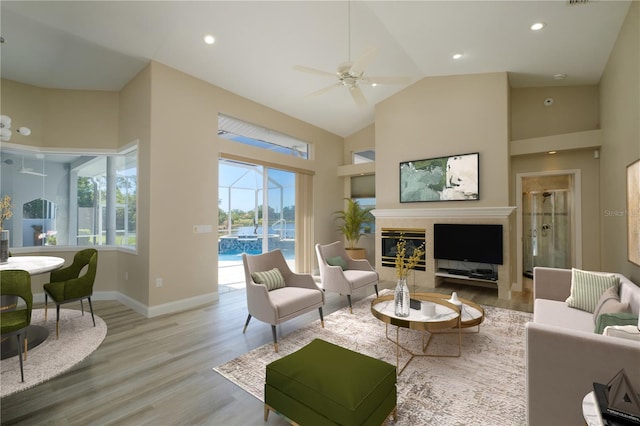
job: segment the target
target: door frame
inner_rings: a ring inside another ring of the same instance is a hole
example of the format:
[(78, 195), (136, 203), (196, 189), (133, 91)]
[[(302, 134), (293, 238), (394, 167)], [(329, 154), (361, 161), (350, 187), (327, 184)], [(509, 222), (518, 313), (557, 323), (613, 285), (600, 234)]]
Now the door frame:
[(523, 259), (524, 255), (523, 250), (523, 216), (522, 193), (522, 183), (524, 179), (534, 177), (541, 177), (563, 175), (572, 175), (573, 187), (570, 192), (572, 195), (570, 196), (572, 209), (571, 216), (571, 266), (578, 268), (582, 268), (582, 225), (581, 202), (581, 169), (570, 169), (566, 170), (560, 170), (537, 172), (516, 173), (516, 206), (517, 210), (516, 223), (516, 236), (517, 240), (516, 247), (516, 275), (517, 279), (513, 289), (516, 291), (523, 291)]

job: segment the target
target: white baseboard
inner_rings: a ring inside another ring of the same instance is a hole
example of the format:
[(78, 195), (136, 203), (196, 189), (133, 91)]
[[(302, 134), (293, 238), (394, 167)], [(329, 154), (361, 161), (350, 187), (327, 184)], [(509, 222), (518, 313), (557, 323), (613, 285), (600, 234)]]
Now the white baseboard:
[[(207, 294), (150, 307), (128, 296), (116, 291), (104, 291), (102, 292), (94, 292), (92, 298), (93, 301), (115, 300), (130, 308), (136, 312), (148, 318), (180, 312), (210, 303), (219, 300), (219, 293), (215, 292)], [(44, 303), (44, 293), (38, 293), (33, 295), (33, 303)]]

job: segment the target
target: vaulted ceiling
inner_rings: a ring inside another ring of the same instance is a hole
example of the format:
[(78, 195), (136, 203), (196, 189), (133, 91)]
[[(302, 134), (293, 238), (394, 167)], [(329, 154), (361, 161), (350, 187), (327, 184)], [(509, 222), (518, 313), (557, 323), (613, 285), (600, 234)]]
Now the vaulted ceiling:
[[(508, 71), (511, 87), (567, 85), (597, 85), (631, 2), (627, 1), (581, 0), (445, 1), (43, 1), (1, 1), (1, 77), (48, 88), (119, 90), (152, 59), (252, 100), (345, 137), (373, 122), (375, 104), (424, 77)], [(407, 77), (406, 83), (374, 86), (357, 81), (367, 105), (358, 107), (348, 86), (341, 86), (335, 73), (340, 63), (353, 62), (373, 49), (362, 76)], [(295, 65), (309, 67), (326, 73), (300, 72)], [(534, 32), (529, 27), (536, 22), (544, 23), (544, 29)], [(215, 37), (215, 43), (208, 45), (202, 40), (207, 33)], [(327, 91), (312, 97), (308, 95), (331, 86)]]

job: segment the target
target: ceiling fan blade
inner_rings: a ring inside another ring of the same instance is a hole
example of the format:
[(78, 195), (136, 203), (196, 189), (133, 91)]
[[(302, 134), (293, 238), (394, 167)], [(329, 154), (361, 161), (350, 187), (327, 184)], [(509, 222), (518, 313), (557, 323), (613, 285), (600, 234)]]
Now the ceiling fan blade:
[(356, 104), (360, 107), (364, 107), (368, 106), (368, 103), (364, 95), (359, 87), (355, 86), (349, 89), (351, 95)]
[(43, 173), (39, 172), (36, 172), (30, 169), (22, 169), (18, 170), (18, 173), (24, 174), (28, 174), (41, 177), (47, 177), (47, 175)]
[(383, 77), (378, 76), (374, 77), (365, 77), (359, 80), (359, 82), (370, 84), (408, 84), (412, 82), (412, 78), (408, 77)]
[(336, 77), (336, 74), (334, 73), (329, 72), (320, 70), (313, 68), (308, 67), (299, 65), (294, 65), (293, 69), (298, 71), (312, 74), (325, 76)]
[(351, 67), (350, 72), (354, 75), (359, 75), (363, 73), (365, 69), (371, 62), (377, 54), (377, 48), (373, 47), (364, 52), (358, 59), (354, 61)]
[(341, 84), (339, 83), (335, 83), (331, 85), (314, 92), (311, 93), (305, 96), (305, 98), (313, 97), (321, 95), (334, 89), (341, 86)]

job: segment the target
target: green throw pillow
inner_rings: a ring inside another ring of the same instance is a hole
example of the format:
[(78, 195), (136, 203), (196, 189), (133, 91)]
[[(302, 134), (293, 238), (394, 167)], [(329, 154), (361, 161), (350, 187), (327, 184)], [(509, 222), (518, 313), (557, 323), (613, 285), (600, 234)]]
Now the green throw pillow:
[(616, 293), (619, 285), (619, 280), (617, 276), (611, 274), (607, 274), (594, 273), (572, 268), (572, 277), (570, 295), (566, 300), (568, 306), (574, 308), (593, 313), (603, 293), (611, 287), (615, 287)]
[(254, 282), (258, 284), (264, 284), (269, 292), (276, 289), (285, 287), (284, 279), (278, 268), (274, 268), (269, 271), (258, 272), (254, 272), (250, 274)]
[(602, 334), (606, 326), (625, 325), (638, 325), (638, 315), (633, 314), (626, 312), (621, 312), (619, 313), (604, 313), (599, 315), (596, 324), (594, 332), (597, 334)]
[(347, 270), (347, 266), (348, 266), (347, 262), (343, 257), (339, 256), (335, 256), (327, 259), (327, 263), (331, 266), (340, 266), (343, 270)]

